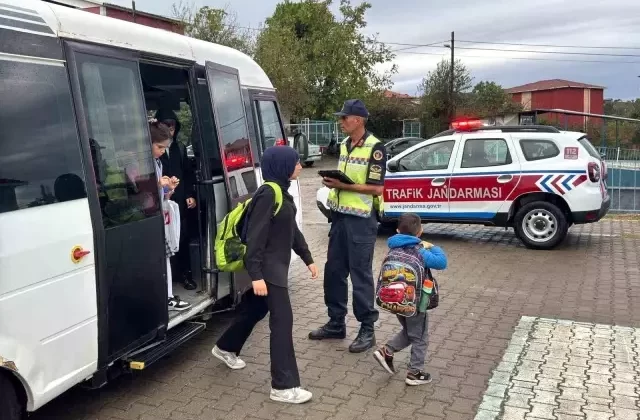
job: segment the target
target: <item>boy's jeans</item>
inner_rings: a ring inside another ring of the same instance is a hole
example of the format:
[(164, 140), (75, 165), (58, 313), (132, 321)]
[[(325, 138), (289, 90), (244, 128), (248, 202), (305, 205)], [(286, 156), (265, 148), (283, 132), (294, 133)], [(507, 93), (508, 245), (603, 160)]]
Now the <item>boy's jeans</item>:
[(428, 315), (426, 311), (423, 313), (419, 313), (412, 317), (397, 316), (402, 326), (402, 330), (387, 342), (386, 346), (391, 354), (402, 350), (411, 345), (411, 353), (408, 365), (409, 370), (413, 372), (423, 371), (428, 343)]

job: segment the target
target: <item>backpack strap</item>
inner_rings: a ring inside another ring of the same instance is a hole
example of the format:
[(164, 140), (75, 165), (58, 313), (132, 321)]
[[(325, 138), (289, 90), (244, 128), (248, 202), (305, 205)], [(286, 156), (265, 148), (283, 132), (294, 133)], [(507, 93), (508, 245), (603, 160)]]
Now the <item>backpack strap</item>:
[(275, 195), (275, 199), (276, 209), (273, 216), (277, 215), (280, 210), (282, 206), (283, 200), (283, 196), (281, 187), (276, 183), (272, 182), (265, 182), (265, 185), (267, 185), (271, 187), (274, 191)]

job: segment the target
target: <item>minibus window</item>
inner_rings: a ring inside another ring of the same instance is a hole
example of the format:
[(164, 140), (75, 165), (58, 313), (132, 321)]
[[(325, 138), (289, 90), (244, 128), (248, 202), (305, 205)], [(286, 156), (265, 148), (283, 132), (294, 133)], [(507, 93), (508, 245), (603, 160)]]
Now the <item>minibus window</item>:
[[(221, 72), (215, 72), (210, 78), (210, 87), (214, 101), (214, 108), (218, 119), (221, 147), (224, 153), (223, 160), (227, 173), (239, 171), (243, 169), (253, 167), (253, 162), (245, 112), (237, 75)], [(247, 189), (246, 194), (252, 194), (256, 190), (257, 182), (253, 182), (248, 185), (244, 182)], [(231, 199), (239, 198), (232, 190)], [(255, 173), (251, 172), (251, 176), (255, 177)]]
[(141, 220), (159, 214), (160, 209), (156, 176), (147, 129), (148, 120), (145, 113), (136, 64), (132, 62), (82, 54), (78, 54), (78, 63), (80, 84), (94, 162), (96, 172), (104, 226), (107, 228)]
[(1, 60), (0, 65), (0, 137), (0, 213), (85, 198), (86, 194), (79, 141), (73, 112), (68, 79), (64, 66)]

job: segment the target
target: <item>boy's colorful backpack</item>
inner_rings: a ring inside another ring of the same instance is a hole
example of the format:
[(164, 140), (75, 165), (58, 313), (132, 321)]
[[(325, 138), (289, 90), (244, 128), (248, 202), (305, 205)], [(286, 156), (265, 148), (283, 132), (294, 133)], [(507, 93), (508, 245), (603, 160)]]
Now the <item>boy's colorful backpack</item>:
[[(215, 255), (217, 270), (225, 272), (236, 272), (244, 269), (244, 257), (246, 253), (246, 246), (243, 242), (238, 227), (244, 216), (251, 200), (250, 199), (242, 203), (239, 203), (233, 210), (228, 213), (218, 225), (214, 246), (215, 246)], [(264, 185), (267, 185), (273, 189), (275, 193), (275, 200), (276, 208), (273, 216), (278, 214), (282, 206), (283, 198), (281, 187), (277, 184), (272, 182), (265, 182)]]
[(417, 315), (421, 294), (422, 282), (426, 277), (426, 270), (423, 259), (420, 253), (421, 245), (417, 245), (412, 247), (394, 248), (390, 250), (383, 261), (376, 288), (376, 303), (381, 309), (400, 316), (409, 317)]

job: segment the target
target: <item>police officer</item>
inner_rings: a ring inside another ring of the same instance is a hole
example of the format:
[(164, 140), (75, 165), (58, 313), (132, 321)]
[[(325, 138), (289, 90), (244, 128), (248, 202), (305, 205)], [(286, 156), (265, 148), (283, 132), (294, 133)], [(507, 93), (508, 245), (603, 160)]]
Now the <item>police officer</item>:
[(350, 353), (361, 353), (375, 345), (374, 324), (380, 315), (374, 305), (374, 281), (372, 271), (374, 248), (377, 235), (377, 210), (382, 195), (386, 164), (386, 154), (383, 144), (364, 128), (369, 114), (363, 102), (357, 99), (352, 99), (345, 102), (341, 111), (335, 114), (340, 118), (341, 128), (349, 136), (340, 145), (340, 153), (338, 169), (345, 173), (354, 183), (350, 185), (334, 179), (324, 178), (322, 183), (331, 189), (328, 200), (332, 222), (329, 237), (328, 255), (324, 273), (324, 289), (325, 303), (328, 308), (329, 322), (308, 334), (311, 340), (334, 339), (344, 339), (346, 335), (345, 318), (347, 314), (348, 290), (347, 276), (350, 276), (353, 288), (353, 310), (356, 318), (361, 324), (359, 334), (349, 348)]

